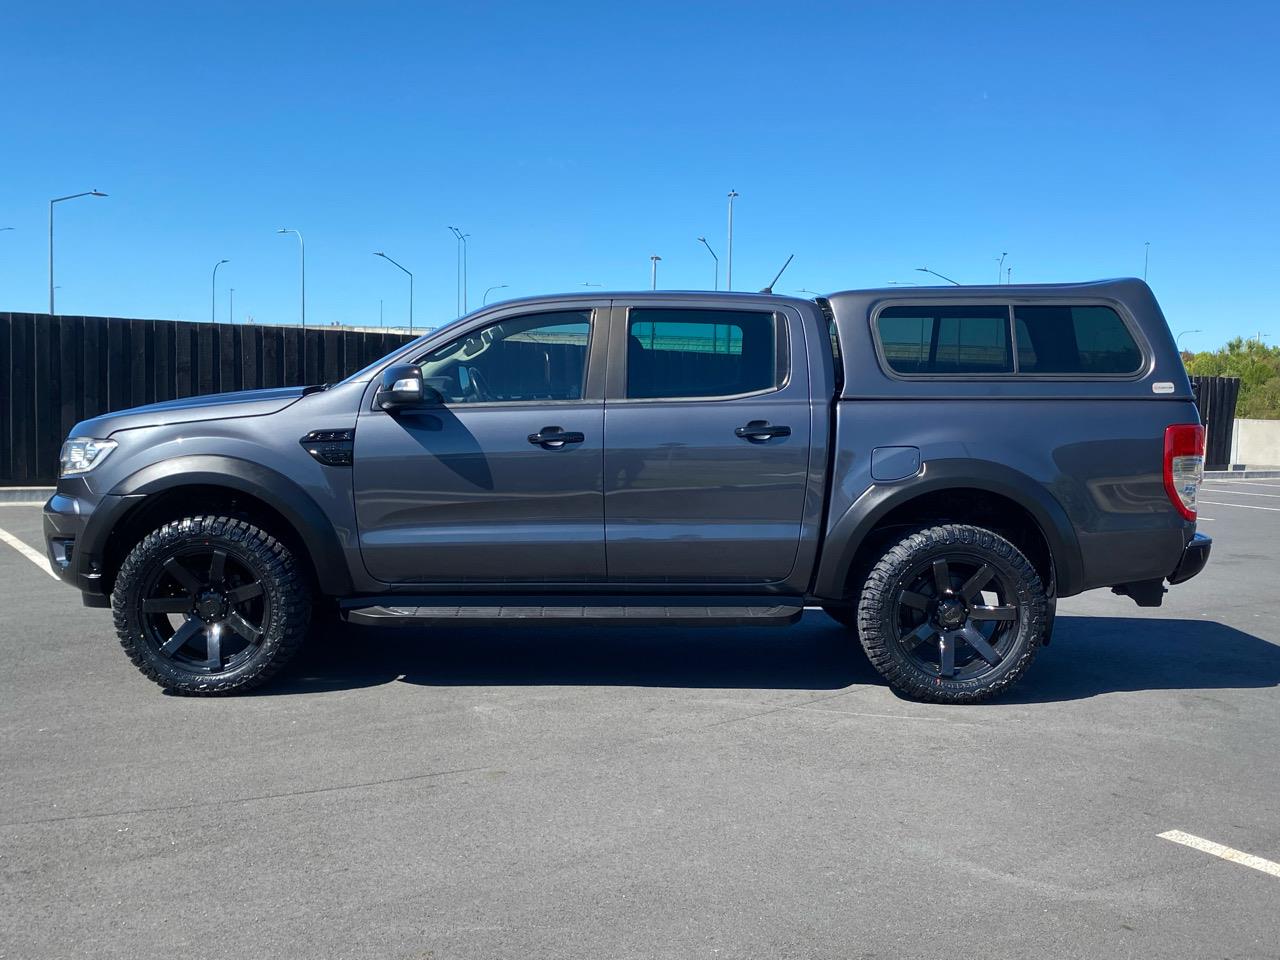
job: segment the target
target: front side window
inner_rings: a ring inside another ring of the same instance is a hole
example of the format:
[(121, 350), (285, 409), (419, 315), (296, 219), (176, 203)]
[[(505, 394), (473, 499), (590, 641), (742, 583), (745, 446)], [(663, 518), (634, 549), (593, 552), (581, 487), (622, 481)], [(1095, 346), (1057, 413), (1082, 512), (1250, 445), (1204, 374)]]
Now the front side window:
[(555, 312), (508, 318), (472, 332), (433, 351), (419, 361), (425, 382), (440, 392), (448, 403), (506, 402), (576, 400), (583, 396), (591, 321), (590, 310)]
[(1018, 305), (1014, 309), (1019, 371), (1028, 374), (1134, 374), (1141, 365), (1142, 355), (1132, 335), (1115, 310), (1104, 306), (1060, 305)]
[(1011, 373), (1013, 369), (1012, 349), (1009, 340), (1009, 313), (1006, 305), (904, 305), (887, 307), (877, 317), (877, 330), (886, 362), (893, 371), (906, 375), (990, 374)]
[(786, 375), (786, 353), (780, 318), (771, 312), (683, 309), (631, 309), (627, 325), (626, 397), (647, 399), (665, 398), (728, 397), (773, 389), (781, 385)]

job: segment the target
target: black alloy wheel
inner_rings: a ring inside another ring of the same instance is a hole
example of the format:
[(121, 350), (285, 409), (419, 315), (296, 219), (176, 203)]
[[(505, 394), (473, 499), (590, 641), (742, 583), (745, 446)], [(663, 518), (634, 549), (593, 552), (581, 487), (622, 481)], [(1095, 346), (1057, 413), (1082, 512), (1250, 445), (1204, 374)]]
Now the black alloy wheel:
[(231, 556), (226, 547), (192, 543), (179, 548), (152, 571), (143, 590), (141, 602), (145, 638), (155, 651), (191, 672), (221, 673), (239, 665), (256, 652), (272, 616), (271, 604), (264, 591), (260, 572), (253, 570), (244, 555)]
[(999, 666), (1015, 644), (1018, 613), (1015, 587), (1008, 576), (999, 575), (993, 565), (981, 558), (957, 553), (919, 563), (907, 578), (906, 586), (894, 593), (896, 641), (902, 653), (924, 672), (933, 672), (940, 678), (964, 680), (976, 678)]
[(910, 533), (888, 549), (868, 575), (858, 606), (858, 635), (871, 660), (894, 688), (911, 697), (939, 702), (969, 703), (987, 699), (1009, 688), (1024, 674), (1044, 638), (1048, 608), (1045, 590), (1033, 566), (1011, 542), (987, 529), (948, 523)]

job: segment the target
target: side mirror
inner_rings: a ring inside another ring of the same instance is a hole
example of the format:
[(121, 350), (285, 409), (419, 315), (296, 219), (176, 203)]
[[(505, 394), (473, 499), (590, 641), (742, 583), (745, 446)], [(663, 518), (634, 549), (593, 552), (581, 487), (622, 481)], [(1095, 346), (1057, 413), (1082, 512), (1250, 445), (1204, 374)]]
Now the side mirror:
[(381, 384), (375, 401), (380, 408), (388, 412), (430, 405), (439, 405), (443, 400), (442, 394), (424, 383), (420, 367), (413, 364), (400, 364), (388, 368), (383, 372)]

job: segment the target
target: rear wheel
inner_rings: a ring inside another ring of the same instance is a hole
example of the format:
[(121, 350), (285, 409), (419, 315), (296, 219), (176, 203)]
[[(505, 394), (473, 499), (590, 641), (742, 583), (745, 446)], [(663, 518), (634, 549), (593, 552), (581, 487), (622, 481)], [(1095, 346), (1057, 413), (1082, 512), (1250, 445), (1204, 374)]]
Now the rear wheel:
[(194, 517), (171, 522), (148, 535), (134, 547), (120, 568), (112, 596), (115, 625), (122, 646), (141, 672), (166, 689), (187, 694), (214, 694), (247, 690), (267, 680), (293, 656), (305, 636), (311, 607), (308, 583), (291, 551), (280, 541), (252, 523), (228, 517)]
[(873, 664), (896, 690), (916, 699), (947, 703), (972, 703), (988, 699), (1010, 688), (1028, 669), (1045, 636), (1048, 605), (1044, 588), (1033, 566), (1013, 544), (989, 530), (971, 526), (947, 524), (922, 529), (907, 536), (888, 549), (871, 570), (862, 589), (858, 610), (859, 638)]

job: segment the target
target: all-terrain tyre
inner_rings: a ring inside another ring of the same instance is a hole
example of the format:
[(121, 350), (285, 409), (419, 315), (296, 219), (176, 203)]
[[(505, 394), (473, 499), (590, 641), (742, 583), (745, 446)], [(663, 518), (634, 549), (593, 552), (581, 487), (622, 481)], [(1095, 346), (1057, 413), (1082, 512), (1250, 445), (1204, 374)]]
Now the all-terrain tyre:
[(857, 613), (859, 639), (873, 665), (897, 691), (911, 698), (941, 703), (975, 703), (995, 697), (1013, 686), (1025, 674), (1044, 639), (1049, 611), (1045, 589), (1033, 565), (1012, 543), (992, 531), (970, 525), (942, 524), (913, 531), (889, 547), (870, 571), (862, 588)]
[(281, 669), (297, 651), (306, 635), (311, 611), (311, 593), (308, 578), (287, 546), (268, 532), (245, 520), (223, 516), (195, 516), (167, 523), (144, 538), (129, 552), (118, 573), (112, 595), (113, 618), (121, 646), (141, 672), (168, 691), (193, 695), (222, 694), (245, 691), (263, 683)]

